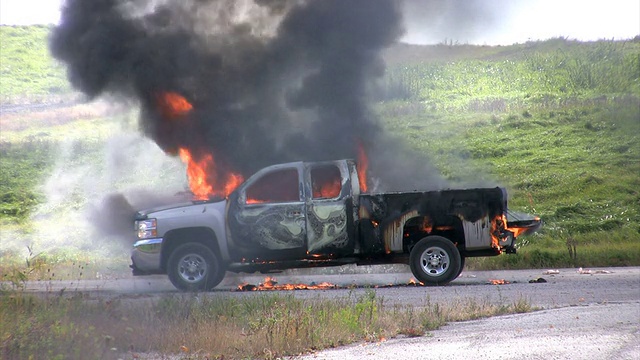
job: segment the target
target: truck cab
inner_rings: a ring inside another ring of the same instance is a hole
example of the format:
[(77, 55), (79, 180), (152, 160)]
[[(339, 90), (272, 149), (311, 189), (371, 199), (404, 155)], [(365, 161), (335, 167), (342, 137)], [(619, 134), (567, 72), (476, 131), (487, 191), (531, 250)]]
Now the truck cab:
[(341, 161), (305, 163), (298, 162), (274, 166), (259, 171), (229, 196), (227, 213), (228, 239), (231, 262), (238, 262), (253, 260), (266, 261), (326, 257), (351, 254), (354, 250), (356, 234), (353, 227), (358, 213), (354, 211), (354, 196), (359, 194), (358, 181), (351, 181), (351, 175), (356, 172), (353, 161)]

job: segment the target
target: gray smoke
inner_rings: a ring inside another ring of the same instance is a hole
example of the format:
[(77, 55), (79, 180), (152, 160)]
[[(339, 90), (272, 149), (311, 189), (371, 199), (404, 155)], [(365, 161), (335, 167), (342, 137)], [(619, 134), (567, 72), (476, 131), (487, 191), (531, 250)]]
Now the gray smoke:
[[(210, 184), (237, 171), (247, 177), (262, 167), (276, 163), (301, 160), (310, 161), (356, 158), (359, 146), (363, 146), (368, 154), (372, 173), (389, 189), (400, 190), (443, 186), (439, 176), (430, 171), (424, 157), (405, 150), (401, 143), (384, 135), (376, 118), (367, 107), (369, 83), (385, 73), (380, 51), (396, 41), (403, 33), (400, 3), (392, 0), (323, 0), (319, 1), (231, 0), (68, 0), (62, 11), (61, 23), (52, 32), (50, 46), (53, 56), (67, 64), (69, 81), (92, 99), (106, 93), (135, 99), (141, 104), (140, 129), (167, 153), (176, 154), (178, 148), (188, 148), (197, 159), (206, 154), (213, 154), (216, 165), (208, 175)], [(163, 95), (170, 92), (183, 96), (194, 108), (185, 115), (171, 117), (163, 108)]]
[(462, 43), (475, 43), (479, 39), (486, 38), (486, 34), (493, 34), (510, 14), (512, 9), (522, 5), (522, 1), (511, 0), (409, 0), (403, 2), (402, 9), (404, 15), (407, 33), (401, 41), (417, 44), (436, 44), (445, 42)]

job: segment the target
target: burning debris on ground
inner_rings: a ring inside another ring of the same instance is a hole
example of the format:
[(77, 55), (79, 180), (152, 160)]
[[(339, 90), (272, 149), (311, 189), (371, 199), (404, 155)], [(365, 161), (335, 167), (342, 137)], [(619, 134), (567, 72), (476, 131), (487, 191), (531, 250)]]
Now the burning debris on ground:
[(503, 279), (490, 279), (488, 282), (488, 284), (497, 285), (501, 285), (510, 284), (510, 282)]
[(315, 290), (336, 289), (340, 287), (336, 285), (326, 282), (306, 284), (299, 283), (297, 284), (285, 284), (279, 285), (276, 279), (272, 277), (266, 277), (263, 283), (256, 285), (245, 283), (239, 284), (236, 291), (273, 291), (296, 290)]
[[(277, 291), (300, 290), (326, 290), (343, 289), (366, 288), (372, 288), (376, 289), (387, 288), (412, 287), (426, 287), (427, 285), (412, 278), (411, 278), (405, 283), (392, 283), (384, 285), (374, 284), (367, 285), (363, 284), (339, 285), (326, 282), (317, 283), (313, 282), (309, 284), (299, 283), (278, 284), (278, 281), (273, 277), (265, 277), (264, 282), (256, 285), (245, 282), (238, 285), (235, 290), (238, 291)], [(489, 280), (493, 282), (498, 280)], [(507, 284), (510, 282), (503, 282)]]
[[(343, 289), (366, 288), (372, 288), (376, 289), (387, 288), (416, 287), (426, 287), (427, 285), (412, 278), (405, 283), (400, 283), (381, 285), (366, 285), (362, 284), (340, 285), (324, 282), (319, 283), (311, 282), (310, 284), (298, 283), (279, 284), (276, 278), (272, 277), (266, 277), (263, 282), (256, 285), (245, 282), (241, 283), (236, 287), (235, 291), (239, 291), (243, 292), (250, 291), (280, 291), (303, 290), (332, 290)], [(486, 282), (487, 285), (506, 285), (516, 283), (502, 279), (491, 279)], [(547, 279), (539, 278), (530, 280), (529, 283), (546, 283)]]
[[(413, 154), (383, 132), (376, 117), (368, 108), (371, 83), (382, 75), (385, 68), (380, 53), (403, 34), (400, 4), (390, 0), (375, 0), (364, 5), (360, 2), (339, 0), (311, 1), (215, 0), (159, 1), (123, 0), (68, 0), (63, 8), (61, 22), (52, 32), (50, 46), (52, 54), (67, 65), (68, 76), (73, 86), (92, 98), (107, 94), (113, 94), (137, 101), (141, 105), (140, 129), (169, 155), (179, 156), (187, 164), (190, 186), (197, 199), (227, 196), (243, 180), (264, 166), (293, 161), (314, 161), (347, 158), (359, 159), (362, 175), (369, 170), (385, 186), (394, 190), (411, 190), (428, 186), (441, 188), (444, 182), (429, 167), (423, 155)], [(361, 176), (361, 189), (367, 189), (366, 176)], [(421, 161), (406, 161), (406, 167), (397, 161), (401, 158)], [(392, 163), (397, 172), (383, 171)]]

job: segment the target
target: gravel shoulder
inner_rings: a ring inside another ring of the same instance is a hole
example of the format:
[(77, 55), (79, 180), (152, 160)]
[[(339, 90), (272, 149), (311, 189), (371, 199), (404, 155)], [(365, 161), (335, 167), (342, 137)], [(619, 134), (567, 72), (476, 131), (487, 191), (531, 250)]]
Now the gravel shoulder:
[(640, 359), (640, 302), (595, 304), (546, 310), (524, 314), (510, 315), (472, 321), (453, 323), (421, 337), (406, 339), (395, 339), (383, 342), (358, 344), (337, 349), (327, 350), (295, 359), (341, 360), (352, 359), (422, 359), (426, 358), (441, 359), (588, 359)]

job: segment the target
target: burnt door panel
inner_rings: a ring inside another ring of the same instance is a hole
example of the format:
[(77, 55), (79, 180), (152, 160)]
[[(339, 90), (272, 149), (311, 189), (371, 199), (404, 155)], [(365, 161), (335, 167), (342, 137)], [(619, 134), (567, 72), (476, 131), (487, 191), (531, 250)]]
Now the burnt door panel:
[(328, 256), (347, 255), (353, 253), (354, 245), (354, 238), (351, 198), (349, 189), (351, 185), (349, 181), (348, 170), (345, 166), (340, 167), (336, 164), (313, 165), (307, 173), (310, 178), (311, 190), (307, 210), (307, 234), (309, 255), (324, 255)]
[(279, 250), (301, 248), (305, 246), (305, 217), (303, 211), (304, 207), (304, 203), (289, 203), (285, 204), (252, 204), (244, 207), (236, 213), (236, 220), (240, 228), (238, 233), (244, 241), (242, 241), (250, 246), (256, 246), (261, 249), (272, 250)]
[(245, 261), (257, 259), (264, 260), (274, 260), (293, 259), (303, 257), (306, 253), (306, 227), (305, 204), (302, 200), (303, 196), (298, 168), (293, 167), (281, 169), (276, 169), (249, 180), (246, 185), (230, 197), (230, 208), (228, 212), (229, 235), (230, 241), (230, 252), (234, 261)]

